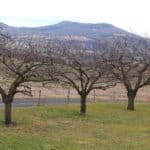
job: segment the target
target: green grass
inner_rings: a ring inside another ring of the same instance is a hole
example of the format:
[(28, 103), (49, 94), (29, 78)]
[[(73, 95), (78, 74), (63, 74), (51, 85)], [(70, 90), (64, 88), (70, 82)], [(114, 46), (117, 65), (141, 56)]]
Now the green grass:
[[(94, 104), (88, 104), (87, 110), (88, 112), (86, 116), (82, 116), (78, 114), (79, 109), (79, 105), (70, 105), (52, 106), (42, 107), (20, 108), (13, 108), (13, 119), (17, 122), (15, 126), (5, 127), (1, 121), (0, 126), (0, 150), (150, 150), (150, 104), (136, 104), (136, 111), (132, 112), (126, 110), (125, 104), (98, 103)], [(3, 111), (1, 108), (0, 113), (0, 119), (3, 120)]]

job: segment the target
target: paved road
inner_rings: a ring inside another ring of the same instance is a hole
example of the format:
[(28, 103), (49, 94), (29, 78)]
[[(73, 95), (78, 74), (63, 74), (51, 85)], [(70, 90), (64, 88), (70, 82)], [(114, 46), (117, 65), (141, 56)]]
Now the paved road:
[[(16, 99), (14, 100), (12, 105), (16, 107), (24, 107), (33, 106), (37, 106), (38, 104), (38, 99)], [(57, 105), (66, 104), (68, 103), (66, 99), (41, 99), (40, 101), (40, 105)], [(70, 99), (69, 104), (79, 104), (80, 102), (80, 100), (74, 99), (72, 100), (71, 101)], [(100, 100), (97, 102), (112, 102), (112, 101), (113, 100)], [(0, 100), (0, 107), (3, 107), (4, 105), (2, 102), (1, 98)], [(117, 100), (119, 101), (113, 101), (113, 102), (126, 102), (126, 100), (119, 100), (121, 101)], [(91, 102), (92, 101), (87, 100), (87, 102)]]
[[(38, 105), (38, 99), (15, 99), (13, 102), (13, 106), (17, 107), (21, 107), (22, 105), (22, 107), (33, 106)], [(47, 99), (41, 99), (40, 101), (40, 105), (54, 105), (67, 104), (67, 100), (65, 99), (60, 99), (62, 100), (58, 99), (51, 100)], [(70, 100), (69, 103), (74, 104), (79, 103), (79, 100)], [(4, 106), (4, 103), (3, 105), (2, 100), (0, 100), (0, 107)]]
[[(16, 107), (24, 107), (33, 106), (37, 106), (38, 104), (38, 99), (16, 99), (14, 100), (12, 105)], [(67, 100), (65, 99), (41, 99), (40, 104), (41, 105), (58, 105), (67, 104)], [(79, 100), (75, 99), (71, 100), (70, 99), (69, 104), (79, 104), (80, 102)], [(113, 102), (110, 100), (99, 100), (99, 102)], [(127, 101), (125, 100), (119, 100), (117, 101), (112, 101), (115, 102), (119, 102), (123, 103), (121, 102), (125, 103)], [(4, 105), (2, 102), (1, 98), (0, 100), (0, 107), (3, 107)], [(142, 101), (138, 101), (140, 102), (144, 103)], [(90, 102), (92, 101), (87, 101)]]

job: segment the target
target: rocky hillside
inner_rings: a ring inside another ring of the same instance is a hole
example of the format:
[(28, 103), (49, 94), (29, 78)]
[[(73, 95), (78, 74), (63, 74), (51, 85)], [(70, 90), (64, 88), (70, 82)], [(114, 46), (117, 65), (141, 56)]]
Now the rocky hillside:
[(16, 37), (18, 39), (35, 36), (39, 38), (44, 37), (45, 39), (49, 39), (57, 41), (58, 40), (73, 40), (82, 43), (86, 48), (91, 49), (93, 42), (97, 39), (111, 38), (115, 36), (124, 37), (130, 41), (131, 41), (136, 39), (140, 37), (136, 35), (114, 26), (110, 24), (102, 23), (95, 24), (85, 23), (81, 23), (66, 21), (64, 21), (57, 24), (53, 25), (38, 27), (31, 27), (33, 28), (25, 27), (17, 27), (9, 26), (3, 23), (0, 23), (0, 26), (1, 28), (12, 36)]
[(72, 22), (66, 21), (64, 21), (57, 24), (53, 25), (38, 27), (26, 28), (28, 27), (17, 27), (9, 26), (3, 23), (0, 23), (0, 27), (1, 27), (6, 30), (12, 35), (22, 36), (23, 35), (33, 35), (50, 36), (80, 36), (93, 39), (98, 38), (108, 37), (115, 36), (131, 36), (129, 37), (136, 36), (136, 35), (116, 27), (110, 24), (102, 23), (95, 24), (83, 23)]

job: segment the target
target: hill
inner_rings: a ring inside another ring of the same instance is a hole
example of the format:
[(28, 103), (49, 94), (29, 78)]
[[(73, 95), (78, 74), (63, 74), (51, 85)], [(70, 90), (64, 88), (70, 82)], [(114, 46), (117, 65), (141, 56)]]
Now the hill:
[(27, 35), (31, 35), (48, 36), (83, 36), (87, 38), (93, 39), (98, 38), (108, 37), (115, 36), (126, 36), (133, 37), (138, 36), (131, 33), (107, 23), (89, 24), (91, 23), (81, 23), (66, 21), (64, 21), (57, 24), (53, 25), (38, 27), (17, 27), (9, 26), (3, 23), (0, 23), (0, 27), (1, 27), (7, 31), (11, 35), (18, 36)]
[(57, 41), (70, 40), (70, 39), (80, 43), (85, 47), (88, 49), (91, 49), (95, 40), (98, 40), (106, 38), (119, 37), (125, 37), (128, 41), (132, 41), (138, 39), (140, 36), (134, 34), (114, 26), (112, 24), (102, 23), (93, 24), (89, 23), (82, 23), (67, 21), (62, 21), (62, 22), (52, 25), (37, 27), (17, 27), (9, 26), (3, 23), (0, 23), (0, 27), (5, 31), (15, 38), (19, 39), (35, 36), (39, 38), (42, 38), (54, 40), (55, 42)]

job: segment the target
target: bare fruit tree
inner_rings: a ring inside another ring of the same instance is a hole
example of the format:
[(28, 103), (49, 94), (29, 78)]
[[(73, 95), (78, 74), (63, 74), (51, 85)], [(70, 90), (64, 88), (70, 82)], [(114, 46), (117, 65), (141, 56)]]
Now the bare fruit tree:
[(135, 98), (139, 89), (144, 87), (145, 86), (150, 85), (150, 43), (148, 40), (140, 38), (140, 39), (133, 40), (132, 43), (122, 38), (112, 39), (111, 43), (109, 42), (105, 43), (106, 54), (105, 57), (106, 61), (110, 67), (111, 71), (114, 75), (116, 79), (124, 85), (126, 90), (127, 90), (128, 104), (127, 109), (132, 110), (136, 109), (135, 108), (134, 104), (135, 102)]
[(55, 48), (54, 57), (55, 66), (54, 75), (53, 79), (58, 82), (61, 83), (66, 84), (70, 86), (75, 89), (80, 96), (81, 97), (80, 104), (81, 104), (80, 109), (80, 113), (85, 115), (86, 111), (86, 105), (87, 97), (92, 90), (97, 89), (105, 90), (110, 87), (116, 85), (113, 81), (112, 76), (107, 68), (100, 54), (93, 51), (89, 51), (84, 49), (83, 50), (81, 46), (74, 44), (74, 42), (73, 42), (71, 43), (66, 45), (62, 44), (61, 47), (59, 44), (58, 48)]
[(0, 49), (0, 61), (1, 77), (3, 78), (0, 84), (0, 92), (2, 99), (3, 102), (5, 106), (5, 124), (7, 124), (7, 125), (12, 123), (12, 116), (11, 118), (12, 110), (12, 103), (14, 99), (14, 96), (18, 93), (26, 94), (27, 95), (31, 95), (31, 88), (26, 83), (28, 82), (37, 81), (39, 80), (38, 73), (39, 69), (43, 64), (45, 60), (46, 59), (42, 57), (42, 55), (39, 51), (38, 52), (39, 48), (36, 44), (29, 40), (25, 42), (20, 40), (18, 45), (18, 41), (12, 42), (12, 40), (8, 39), (2, 39), (7, 37), (1, 37), (2, 41)]

